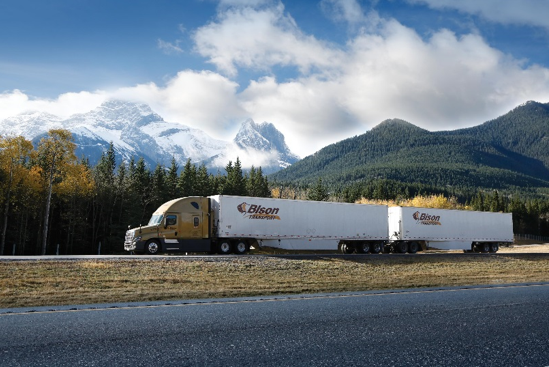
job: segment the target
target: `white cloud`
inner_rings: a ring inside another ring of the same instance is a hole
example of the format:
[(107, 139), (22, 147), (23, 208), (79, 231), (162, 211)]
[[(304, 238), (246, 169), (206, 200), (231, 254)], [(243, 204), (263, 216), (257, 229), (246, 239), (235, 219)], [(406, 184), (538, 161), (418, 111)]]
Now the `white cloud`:
[(279, 3), (274, 6), (258, 9), (247, 7), (230, 8), (218, 14), (218, 19), (196, 30), (193, 37), (195, 42), (195, 50), (218, 68), (222, 72), (230, 76), (237, 75), (239, 67), (247, 68), (269, 72), (270, 68), (274, 66), (295, 66), (303, 73), (309, 73), (313, 67), (328, 73), (332, 66), (338, 63), (344, 55), (341, 51), (311, 36), (303, 34), (292, 17), (284, 13), (284, 6)]
[(513, 24), (537, 26), (549, 28), (549, 0), (522, 0), (518, 1), (500, 0), (462, 0), (458, 1), (452, 0), (407, 0), (411, 3), (416, 3), (425, 4), (434, 9), (454, 9), (464, 13), (478, 15), (493, 22), (508, 24)]
[(359, 3), (355, 0), (321, 0), (321, 7), (325, 15), (332, 19), (336, 21), (343, 21), (347, 22), (351, 24), (358, 24), (366, 21), (367, 18), (364, 13)]
[(174, 42), (169, 42), (159, 39), (158, 38), (157, 43), (159, 49), (163, 50), (163, 52), (167, 54), (171, 54), (176, 53), (174, 54), (182, 53), (184, 52), (182, 48), (180, 47), (181, 41), (182, 40), (177, 40)]
[(50, 99), (32, 98), (18, 90), (0, 94), (0, 120), (26, 112), (31, 111), (37, 111), (46, 112), (58, 116), (62, 118), (66, 118), (74, 114), (87, 112), (103, 102), (108, 98), (107, 94), (101, 91), (91, 92), (67, 93), (61, 95), (56, 99)]
[(303, 156), (309, 154), (335, 141), (348, 137), (350, 133), (360, 131), (360, 126), (347, 113), (340, 103), (339, 96), (341, 89), (338, 81), (319, 80), (314, 77), (287, 82), (279, 83), (272, 77), (268, 77), (252, 82), (248, 88), (240, 94), (239, 98), (245, 111), (257, 121), (266, 121), (273, 122), (280, 131), (285, 135), (287, 143), (296, 154)]
[(234, 82), (219, 74), (208, 71), (196, 71), (186, 70), (178, 73), (174, 78), (170, 79), (164, 87), (160, 87), (153, 83), (146, 84), (120, 89), (111, 93), (112, 97), (145, 103), (149, 105), (167, 121), (177, 122), (204, 130), (214, 137), (227, 140), (227, 135), (233, 132), (234, 128), (232, 124), (235, 119), (243, 120), (246, 116), (244, 111), (240, 109), (237, 99), (237, 91), (238, 85)]

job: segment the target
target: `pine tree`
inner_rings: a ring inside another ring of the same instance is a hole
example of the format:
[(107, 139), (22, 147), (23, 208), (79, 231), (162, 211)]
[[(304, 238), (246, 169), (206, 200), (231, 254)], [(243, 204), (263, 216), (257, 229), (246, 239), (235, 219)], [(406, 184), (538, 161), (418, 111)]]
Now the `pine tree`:
[(166, 177), (166, 195), (163, 200), (166, 201), (177, 198), (181, 196), (178, 189), (178, 174), (179, 168), (174, 157), (172, 157), (171, 164)]
[(326, 201), (329, 199), (329, 195), (326, 188), (323, 184), (322, 182), (322, 178), (318, 178), (316, 185), (308, 191), (307, 198), (308, 200), (317, 201)]
[(191, 163), (190, 157), (186, 162), (185, 166), (182, 172), (179, 179), (178, 189), (182, 197), (194, 196), (196, 190), (197, 170), (195, 165)]
[(246, 183), (244, 178), (240, 161), (238, 157), (233, 167), (231, 160), (226, 167), (227, 176), (223, 186), (222, 193), (225, 195), (229, 195), (246, 196)]
[(196, 189), (195, 194), (198, 196), (209, 196), (217, 193), (213, 187), (214, 183), (213, 182), (213, 178), (208, 172), (206, 167), (203, 162), (198, 169), (196, 180)]

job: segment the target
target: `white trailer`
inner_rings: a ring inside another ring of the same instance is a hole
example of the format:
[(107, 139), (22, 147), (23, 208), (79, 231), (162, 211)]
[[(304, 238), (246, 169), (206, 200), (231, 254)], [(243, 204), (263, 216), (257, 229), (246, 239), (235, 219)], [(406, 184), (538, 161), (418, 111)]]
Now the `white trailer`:
[(448, 250), (453, 249), (459, 249), (467, 251), (484, 252), (497, 252), (500, 245), (513, 243), (514, 239), (512, 217), (512, 213), (500, 213), (408, 207), (390, 207), (388, 211), (389, 215), (389, 246), (392, 251), (403, 253), (407, 252), (414, 253), (421, 249), (427, 249), (431, 248)]
[(292, 250), (340, 250), (346, 253), (356, 252), (365, 253), (379, 253), (388, 239), (387, 225), (388, 207), (384, 205), (373, 205), (276, 199), (233, 196), (211, 196), (212, 213), (214, 218), (214, 232), (219, 240), (255, 242), (260, 246)]

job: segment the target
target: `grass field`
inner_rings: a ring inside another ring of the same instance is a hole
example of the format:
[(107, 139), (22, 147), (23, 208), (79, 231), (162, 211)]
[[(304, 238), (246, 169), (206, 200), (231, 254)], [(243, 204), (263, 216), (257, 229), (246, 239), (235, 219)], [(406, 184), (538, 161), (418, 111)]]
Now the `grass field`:
[[(66, 260), (58, 261), (0, 261), (0, 308), (163, 300), (202, 298), (216, 298), (265, 295), (335, 292), (424, 287), (512, 283), (549, 281), (549, 256), (540, 252), (549, 253), (549, 246), (524, 246), (500, 250), (508, 256), (451, 254), (446, 256), (414, 255), (383, 255), (309, 258), (240, 256), (228, 258), (222, 257), (191, 258), (171, 257), (152, 259)], [(512, 253), (523, 253), (516, 256)]]

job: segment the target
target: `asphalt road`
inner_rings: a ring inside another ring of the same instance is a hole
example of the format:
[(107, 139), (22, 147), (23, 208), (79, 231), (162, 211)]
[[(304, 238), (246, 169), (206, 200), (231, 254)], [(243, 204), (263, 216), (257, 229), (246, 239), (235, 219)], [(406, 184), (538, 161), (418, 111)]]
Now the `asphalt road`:
[(342, 295), (323, 295), (221, 300), (184, 301), (152, 305), (138, 304), (103, 306), (95, 309), (81, 306), (56, 308), (54, 312), (43, 308), (27, 312), (23, 309), (0, 310), (0, 366), (294, 366), (549, 366), (549, 283), (536, 285), (438, 289), (386, 292), (370, 292)]

